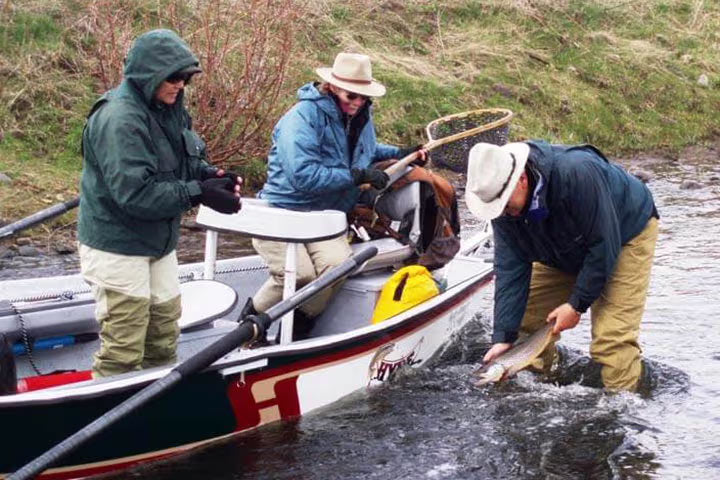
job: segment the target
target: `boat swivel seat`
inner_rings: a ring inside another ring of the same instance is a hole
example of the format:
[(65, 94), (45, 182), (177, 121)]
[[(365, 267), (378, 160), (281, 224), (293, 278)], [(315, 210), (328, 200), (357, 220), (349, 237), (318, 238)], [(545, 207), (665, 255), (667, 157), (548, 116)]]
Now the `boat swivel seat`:
[[(346, 215), (342, 212), (333, 210), (302, 212), (272, 207), (266, 201), (255, 199), (243, 198), (242, 209), (234, 214), (223, 214), (204, 206), (200, 207), (196, 222), (207, 229), (204, 266), (204, 279), (213, 279), (217, 254), (217, 236), (220, 231), (239, 233), (246, 236), (287, 243), (283, 295), (284, 299), (294, 294), (296, 288), (297, 268), (297, 252), (300, 244), (331, 239), (347, 233)], [(284, 344), (292, 342), (294, 312), (290, 311), (282, 317), (280, 343)]]

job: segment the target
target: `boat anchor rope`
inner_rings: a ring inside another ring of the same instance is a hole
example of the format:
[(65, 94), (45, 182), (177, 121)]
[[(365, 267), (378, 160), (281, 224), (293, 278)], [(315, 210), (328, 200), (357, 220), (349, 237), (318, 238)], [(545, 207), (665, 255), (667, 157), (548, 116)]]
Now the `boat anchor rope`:
[(29, 339), (24, 319), (21, 313), (11, 301), (10, 306), (13, 312), (16, 316), (20, 327), (21, 335), (22, 340), (25, 348), (27, 357), (30, 364), (34, 371), (38, 375), (43, 375), (37, 366), (36, 366), (32, 352), (33, 349)]

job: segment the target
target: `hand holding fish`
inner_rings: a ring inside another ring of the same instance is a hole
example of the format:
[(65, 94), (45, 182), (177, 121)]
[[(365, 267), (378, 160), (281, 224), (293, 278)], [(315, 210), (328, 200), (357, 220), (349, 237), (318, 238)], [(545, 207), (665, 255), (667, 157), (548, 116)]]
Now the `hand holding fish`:
[(504, 353), (512, 347), (512, 343), (494, 343), (488, 351), (483, 358), (483, 363), (488, 363), (497, 357)]
[(554, 324), (551, 322), (546, 324), (523, 341), (519, 342), (514, 345), (507, 343), (495, 343), (483, 358), (483, 366), (472, 374), (475, 379), (473, 383), (477, 386), (498, 382), (511, 377), (531, 364), (545, 349), (552, 339)]
[(555, 323), (552, 333), (556, 335), (565, 330), (574, 328), (579, 322), (581, 314), (574, 309), (569, 303), (565, 303), (551, 311), (547, 318), (546, 322), (550, 323), (555, 320)]

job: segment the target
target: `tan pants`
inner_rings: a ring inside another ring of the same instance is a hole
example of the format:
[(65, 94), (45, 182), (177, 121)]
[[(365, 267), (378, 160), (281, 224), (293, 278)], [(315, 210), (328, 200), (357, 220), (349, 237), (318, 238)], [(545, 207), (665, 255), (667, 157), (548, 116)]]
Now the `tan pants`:
[[(341, 263), (352, 255), (352, 251), (344, 235), (328, 240), (309, 243), (299, 245), (297, 256), (297, 289), (316, 279), (328, 270)], [(284, 273), (287, 244), (283, 242), (253, 239), (251, 244), (268, 265), (271, 276), (254, 296), (253, 301), (254, 306), (257, 311), (263, 312), (282, 300), (284, 279)], [(330, 287), (325, 289), (303, 304), (300, 309), (311, 318), (318, 316), (324, 309), (332, 295), (338, 290), (343, 282), (339, 282)]]
[[(610, 390), (635, 390), (642, 371), (641, 350), (638, 343), (639, 331), (645, 304), (651, 269), (658, 232), (658, 220), (652, 217), (642, 232), (621, 248), (615, 269), (600, 296), (591, 306), (592, 337), (590, 349), (591, 357), (602, 366), (601, 375), (605, 387)], [(522, 321), (521, 336), (528, 335), (544, 325), (548, 314), (555, 308), (568, 301), (577, 276), (534, 262), (527, 309)], [(559, 334), (532, 367), (539, 370), (546, 370), (550, 368), (556, 352), (554, 344), (560, 338)]]
[(90, 284), (96, 303), (96, 316), (101, 328), (100, 332), (101, 346), (94, 359), (93, 376), (97, 378), (176, 362), (176, 348), (179, 329), (177, 321), (181, 315), (181, 308), (177, 259), (175, 251), (159, 259), (153, 257), (120, 255), (95, 249), (80, 244), (81, 271), (84, 279)]

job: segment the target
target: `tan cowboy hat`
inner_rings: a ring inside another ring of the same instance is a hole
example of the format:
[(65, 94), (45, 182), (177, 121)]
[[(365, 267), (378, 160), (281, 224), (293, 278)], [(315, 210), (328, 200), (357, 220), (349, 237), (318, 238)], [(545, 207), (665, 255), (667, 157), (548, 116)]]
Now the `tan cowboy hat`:
[(378, 97), (383, 96), (386, 92), (386, 88), (381, 84), (372, 78), (372, 71), (370, 59), (367, 55), (341, 52), (337, 55), (332, 68), (325, 67), (317, 68), (316, 72), (322, 80), (348, 91), (362, 95), (374, 97)]
[(502, 146), (486, 143), (477, 143), (469, 152), (467, 179), (465, 194), (465, 198), (469, 211), (482, 220), (492, 220), (502, 214), (512, 194), (525, 167), (530, 149), (526, 143), (510, 143)]

